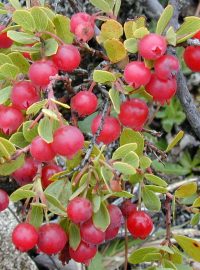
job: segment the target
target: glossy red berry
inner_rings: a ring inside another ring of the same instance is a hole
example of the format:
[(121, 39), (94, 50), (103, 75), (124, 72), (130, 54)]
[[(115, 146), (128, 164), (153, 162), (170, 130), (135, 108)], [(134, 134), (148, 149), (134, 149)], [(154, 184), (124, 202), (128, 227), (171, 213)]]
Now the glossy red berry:
[(117, 227), (113, 228), (107, 228), (105, 232), (105, 240), (108, 241), (106, 240), (111, 240), (115, 238), (118, 234), (120, 227)]
[(103, 243), (105, 239), (105, 232), (104, 232), (94, 226), (92, 219), (91, 219), (87, 221), (80, 226), (81, 237), (83, 241), (88, 243), (91, 244), (97, 245)]
[(52, 148), (52, 145), (45, 142), (41, 137), (37, 136), (32, 142), (30, 146), (30, 152), (33, 158), (34, 158), (38, 161), (43, 162), (47, 162), (53, 160), (53, 159), (55, 156), (56, 155)]
[(80, 150), (81, 150), (84, 144), (84, 137), (82, 133), (77, 127), (71, 126), (64, 126), (60, 128), (56, 130), (56, 131), (54, 134), (54, 139), (52, 145), (54, 151), (60, 155), (66, 156), (69, 159), (73, 158), (74, 155)]
[(200, 31), (199, 31), (192, 37), (200, 40)]
[(53, 223), (49, 223), (51, 224), (45, 224), (40, 227), (38, 232), (39, 236), (38, 243), (38, 247), (40, 251), (45, 253), (46, 254), (51, 255), (59, 253), (64, 247), (68, 240), (68, 236), (66, 233), (59, 224)]
[(42, 168), (41, 179), (42, 184), (43, 188), (45, 188), (50, 184), (53, 182), (49, 180), (53, 175), (63, 170), (62, 169), (62, 168), (55, 164), (49, 164), (51, 165), (47, 165)]
[(9, 107), (1, 106), (0, 109), (0, 129), (4, 134), (9, 135), (17, 131), (17, 130), (23, 122), (24, 118), (23, 115), (20, 110), (11, 106)]
[(147, 59), (151, 60), (155, 60), (161, 57), (166, 51), (167, 47), (167, 43), (165, 37), (162, 36), (157, 34), (152, 33), (143, 37), (139, 42), (138, 50), (140, 55), (144, 58)]
[(71, 72), (75, 69), (80, 65), (81, 58), (80, 54), (78, 50), (75, 46), (71, 45), (61, 45), (63, 46), (59, 46), (59, 47), (56, 54), (52, 56), (52, 60), (59, 70), (62, 70), (67, 72)]
[(119, 207), (116, 206), (112, 204), (111, 206), (111, 204), (107, 206), (108, 211), (110, 216), (110, 223), (107, 229), (112, 229), (118, 227), (118, 229), (121, 225), (122, 220), (123, 218), (122, 213)]
[(31, 157), (27, 157), (22, 167), (16, 170), (12, 175), (12, 176), (20, 186), (22, 186), (32, 182), (34, 177), (35, 177), (37, 172), (38, 166), (38, 162), (36, 161)]
[(135, 130), (141, 130), (147, 120), (149, 112), (147, 105), (143, 100), (137, 99), (133, 99), (125, 101), (121, 104), (120, 109), (119, 119), (121, 123), (125, 126), (129, 127)]
[(0, 212), (4, 210), (8, 207), (9, 203), (9, 199), (8, 195), (4, 190), (0, 189)]
[(127, 217), (125, 218), (129, 217), (129, 216), (137, 211), (137, 207), (135, 203), (134, 205), (130, 200), (125, 200), (122, 204), (120, 210), (121, 208), (121, 211), (124, 217)]
[(124, 71), (124, 78), (127, 83), (131, 85), (135, 88), (137, 88), (143, 85), (145, 85), (149, 82), (151, 77), (151, 73), (150, 69), (146, 67), (144, 63), (139, 61), (132, 61), (134, 62), (130, 62), (126, 67)]
[(164, 55), (157, 60), (156, 60), (154, 65), (155, 73), (159, 79), (163, 80), (167, 80), (173, 78), (177, 73), (180, 68), (179, 62), (177, 58), (177, 57), (170, 55)]
[[(97, 142), (102, 142), (105, 144), (109, 144), (114, 141), (118, 139), (120, 135), (121, 131), (121, 127), (119, 121), (115, 118), (110, 116), (106, 116), (104, 120), (103, 128), (102, 129), (99, 136), (97, 138)], [(100, 114), (93, 119), (91, 126), (91, 130), (94, 135), (97, 131), (101, 122), (102, 115)]]
[(33, 248), (38, 242), (38, 233), (34, 226), (30, 224), (26, 223), (21, 223), (16, 226), (12, 233), (12, 241), (16, 248), (22, 252), (26, 252)]
[(32, 84), (42, 87), (44, 87), (48, 85), (50, 81), (50, 77), (53, 76), (55, 76), (58, 72), (58, 70), (54, 63), (50, 60), (38, 60), (40, 61), (36, 61), (30, 66), (28, 75), (29, 75), (30, 80), (34, 83)]
[(143, 239), (147, 238), (151, 232), (153, 228), (153, 223), (151, 218), (148, 214), (143, 211), (137, 211), (129, 216), (127, 220), (127, 228), (134, 238), (138, 238)]
[(194, 72), (200, 72), (200, 47), (198, 46), (194, 47), (196, 46), (189, 46), (185, 49), (184, 54), (184, 60), (187, 66)]
[(83, 41), (86, 42), (87, 42), (92, 39), (95, 33), (94, 30), (94, 25), (89, 22), (84, 22), (84, 23), (77, 25), (76, 29), (75, 30), (75, 34), (78, 39)]
[(8, 37), (6, 32), (2, 33), (2, 32), (5, 28), (5, 26), (1, 25), (0, 26), (0, 48), (6, 49), (12, 46), (13, 42), (9, 37)]
[(82, 263), (86, 263), (95, 256), (97, 251), (97, 247), (93, 245), (91, 245), (82, 241), (81, 241), (77, 249), (75, 250), (73, 250), (70, 246), (69, 251), (70, 257), (77, 262)]
[(77, 112), (79, 116), (86, 116), (91, 114), (95, 112), (97, 108), (98, 104), (98, 100), (96, 96), (96, 95), (91, 92), (87, 91), (81, 91), (75, 95), (71, 100), (71, 109), (76, 112)]
[(15, 84), (14, 85), (12, 89), (11, 98), (11, 100), (14, 106), (21, 110), (26, 110), (29, 106), (38, 101), (39, 101), (39, 95), (36, 89), (32, 83), (28, 81), (22, 81)]
[(70, 31), (75, 34), (75, 31), (77, 27), (78, 26), (85, 23), (90, 23), (93, 27), (94, 25), (94, 18), (90, 15), (86, 13), (82, 12), (80, 12), (75, 14), (71, 17), (70, 26)]
[(69, 219), (73, 222), (77, 224), (86, 221), (92, 217), (92, 213), (93, 211), (91, 202), (87, 199), (82, 197), (76, 197), (69, 202), (67, 206), (67, 214)]
[(169, 79), (166, 81), (161, 80), (154, 74), (153, 73), (150, 81), (146, 86), (146, 91), (151, 95), (152, 95), (154, 101), (156, 101), (162, 104), (162, 105), (166, 102), (170, 101), (171, 98), (175, 95), (177, 87), (176, 79), (175, 78)]

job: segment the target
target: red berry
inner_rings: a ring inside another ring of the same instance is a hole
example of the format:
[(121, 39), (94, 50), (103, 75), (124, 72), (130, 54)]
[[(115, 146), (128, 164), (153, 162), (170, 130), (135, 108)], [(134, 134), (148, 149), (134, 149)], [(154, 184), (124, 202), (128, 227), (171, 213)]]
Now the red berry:
[(9, 199), (8, 195), (4, 190), (0, 189), (0, 212), (4, 210), (8, 207), (9, 203)]
[(107, 228), (105, 232), (105, 238), (106, 242), (108, 240), (114, 239), (118, 234), (120, 227), (115, 227), (117, 228)]
[(70, 25), (70, 31), (75, 34), (75, 31), (77, 27), (78, 26), (85, 23), (90, 23), (93, 27), (94, 25), (94, 18), (88, 14), (83, 12), (78, 13), (74, 14), (71, 18)]
[(77, 127), (71, 126), (64, 126), (60, 128), (56, 130), (56, 131), (54, 134), (54, 139), (52, 145), (54, 151), (60, 155), (66, 156), (69, 159), (73, 158), (73, 157), (84, 145), (84, 137), (82, 133)]
[(153, 73), (150, 81), (146, 86), (146, 91), (151, 95), (152, 95), (154, 101), (156, 101), (162, 104), (163, 104), (166, 102), (170, 101), (171, 98), (175, 95), (177, 87), (176, 79), (175, 78), (169, 79), (166, 81), (161, 80), (154, 74)]
[(33, 83), (34, 84), (38, 86), (44, 87), (48, 85), (50, 81), (50, 76), (55, 76), (58, 72), (58, 70), (54, 63), (50, 60), (39, 60), (41, 61), (37, 61), (32, 64), (29, 69), (29, 74), (28, 74), (30, 79)]
[(146, 104), (143, 100), (137, 99), (133, 99), (126, 101), (121, 104), (120, 109), (119, 119), (121, 123), (125, 126), (129, 127), (135, 130), (141, 130), (147, 120), (149, 112), (148, 108)]
[(41, 162), (47, 162), (52, 160), (55, 156), (56, 155), (52, 148), (52, 144), (49, 144), (44, 141), (41, 137), (37, 136), (32, 142), (30, 146), (30, 152), (32, 156), (33, 157), (37, 160)]
[(22, 81), (15, 84), (14, 84), (11, 95), (11, 100), (14, 106), (18, 108), (18, 109), (25, 110), (31, 105), (36, 102), (39, 101), (39, 97), (38, 93), (36, 89), (31, 82), (27, 81)]
[(17, 131), (17, 130), (23, 122), (24, 118), (22, 113), (18, 109), (11, 106), (12, 107), (7, 107), (1, 106), (0, 111), (0, 131), (1, 129), (3, 133), (7, 135), (11, 135), (13, 133)]
[(34, 226), (30, 224), (26, 223), (20, 223), (22, 224), (18, 224), (13, 231), (12, 236), (12, 241), (16, 248), (22, 252), (24, 252), (28, 251), (34, 247), (38, 242), (38, 233)]
[[(121, 127), (119, 121), (115, 118), (110, 116), (106, 116), (104, 120), (103, 128), (102, 129), (99, 136), (97, 138), (97, 142), (102, 142), (105, 144), (109, 144), (114, 141), (118, 139), (120, 135), (121, 131)], [(91, 126), (91, 130), (94, 135), (97, 131), (101, 122), (102, 114), (98, 115), (93, 119)]]
[(121, 207), (121, 211), (124, 217), (129, 217), (129, 216), (137, 211), (137, 206), (134, 204), (129, 200), (125, 200), (122, 204)]
[(118, 227), (118, 229), (121, 225), (122, 219), (123, 218), (122, 213), (119, 207), (110, 204), (110, 205), (107, 206), (108, 212), (109, 210), (110, 220), (110, 224), (107, 229), (112, 229)]
[(42, 225), (39, 229), (39, 232), (38, 247), (40, 251), (45, 253), (46, 254), (51, 255), (59, 253), (64, 247), (68, 240), (68, 236), (59, 224), (51, 223), (50, 224), (46, 224)]
[(71, 100), (71, 109), (76, 112), (77, 112), (79, 116), (84, 116), (89, 115), (95, 112), (97, 108), (98, 104), (98, 100), (96, 96), (96, 95), (91, 92), (87, 91), (81, 91), (75, 95)]
[(77, 262), (84, 263), (86, 263), (95, 256), (97, 251), (97, 247), (93, 245), (91, 245), (82, 241), (81, 241), (77, 249), (75, 250), (74, 250), (70, 247), (69, 249), (70, 257)]
[(61, 45), (63, 46), (59, 46), (59, 47), (56, 54), (52, 56), (52, 59), (54, 63), (58, 68), (60, 70), (66, 71), (67, 72), (71, 72), (75, 69), (80, 65), (81, 58), (80, 54), (78, 50), (75, 46), (71, 45)]
[(97, 245), (103, 243), (105, 239), (105, 232), (102, 231), (94, 226), (92, 219), (91, 219), (87, 221), (80, 226), (81, 237), (83, 241), (88, 243), (91, 244)]
[(93, 38), (95, 32), (94, 31), (94, 25), (93, 25), (89, 22), (84, 22), (84, 23), (77, 25), (76, 29), (75, 30), (75, 34), (78, 39), (83, 41), (86, 42), (87, 42)]
[(86, 221), (92, 217), (92, 211), (93, 211), (91, 202), (87, 199), (82, 197), (76, 197), (69, 202), (67, 208), (67, 214), (69, 219), (73, 222), (77, 224)]
[(196, 46), (189, 46), (185, 49), (184, 54), (184, 60), (187, 66), (194, 72), (200, 72), (200, 47), (198, 46), (194, 47)]
[(0, 48), (6, 49), (12, 46), (13, 42), (9, 37), (8, 37), (6, 32), (2, 33), (1, 33), (5, 28), (5, 26), (1, 25), (0, 26)]
[(34, 177), (36, 176), (38, 166), (38, 162), (37, 162), (31, 157), (27, 157), (22, 167), (16, 170), (12, 175), (12, 176), (20, 186), (22, 186), (32, 182)]
[(177, 58), (177, 57), (170, 55), (165, 55), (159, 58), (159, 59), (155, 61), (154, 70), (155, 68), (155, 73), (159, 79), (163, 80), (167, 80), (173, 78), (176, 74), (180, 68), (179, 62)]
[(51, 165), (47, 165), (42, 168), (41, 180), (43, 188), (45, 188), (50, 184), (53, 182), (49, 180), (53, 175), (63, 170), (62, 169), (62, 168), (58, 166), (55, 164), (49, 164)]
[(151, 232), (153, 228), (153, 223), (151, 218), (148, 214), (143, 211), (137, 211), (129, 216), (127, 220), (127, 228), (134, 238), (138, 238), (143, 239), (147, 238)]
[(143, 85), (145, 85), (149, 82), (151, 77), (151, 73), (150, 69), (146, 67), (144, 63), (139, 61), (133, 61), (135, 62), (130, 62), (126, 67), (124, 71), (124, 77), (127, 83), (128, 83), (134, 87), (135, 88), (137, 88)]
[(163, 36), (156, 34), (152, 33), (145, 36), (139, 41), (139, 45), (138, 50), (139, 48), (139, 53), (143, 58), (151, 60), (155, 60), (161, 57), (165, 52), (167, 48), (167, 44), (166, 40)]
[(192, 37), (200, 40), (200, 31), (199, 31)]

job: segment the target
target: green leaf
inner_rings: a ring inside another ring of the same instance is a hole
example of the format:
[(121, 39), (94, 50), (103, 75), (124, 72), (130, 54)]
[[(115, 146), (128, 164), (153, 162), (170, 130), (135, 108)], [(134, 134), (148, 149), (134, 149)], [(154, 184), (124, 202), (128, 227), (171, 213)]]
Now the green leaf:
[(184, 18), (184, 22), (176, 32), (177, 36), (177, 44), (181, 43), (194, 36), (195, 33), (199, 31), (200, 27), (200, 18), (193, 16), (189, 16), (191, 17), (186, 17)]
[(194, 240), (185, 236), (178, 235), (174, 235), (175, 240), (176, 240), (183, 250), (193, 259), (199, 262), (200, 262), (200, 255), (199, 257), (200, 251), (200, 242)]
[(4, 145), (0, 142), (0, 157), (4, 157), (3, 158), (5, 157), (7, 159), (11, 158), (10, 157), (9, 153)]
[(119, 93), (116, 89), (112, 89), (112, 87), (109, 91), (109, 96), (112, 102), (112, 104), (114, 108), (114, 109), (119, 115), (120, 111), (120, 97)]
[(159, 193), (167, 193), (168, 192), (167, 188), (162, 187), (160, 186), (150, 185), (146, 185), (145, 188), (154, 192)]
[(24, 199), (30, 198), (36, 196), (36, 193), (34, 191), (28, 190), (24, 190), (20, 188), (19, 188), (10, 195), (10, 199), (12, 202), (16, 202), (21, 200)]
[(197, 188), (197, 183), (195, 182), (189, 182), (191, 183), (187, 183), (179, 187), (175, 192), (175, 196), (178, 198), (183, 198), (188, 197), (194, 194), (195, 192), (196, 194)]
[(81, 241), (81, 238), (79, 226), (73, 223), (71, 223), (69, 227), (69, 243), (71, 248), (75, 250), (77, 249)]
[(36, 29), (36, 30), (40, 32), (41, 31), (45, 31), (48, 25), (48, 20), (49, 20), (47, 15), (44, 10), (39, 7), (36, 7), (36, 6), (32, 8), (31, 9), (30, 11), (35, 23)]
[(37, 102), (33, 104), (27, 109), (26, 114), (29, 115), (31, 114), (36, 115), (41, 109), (45, 107), (45, 106), (48, 101), (49, 100), (45, 99), (44, 100)]
[(0, 165), (0, 175), (5, 176), (9, 175), (11, 174), (19, 168), (23, 166), (24, 162), (24, 154), (20, 155), (17, 159), (1, 164)]
[(0, 75), (6, 79), (12, 79), (12, 80), (16, 78), (16, 77), (20, 72), (19, 68), (14, 65), (7, 63), (1, 66), (0, 67)]
[(178, 175), (178, 176), (182, 175), (186, 175), (191, 172), (190, 169), (184, 167), (179, 165), (180, 164), (168, 163), (164, 163), (164, 165), (158, 161), (156, 160), (155, 159), (152, 163), (152, 167), (156, 170), (163, 173), (171, 175)]
[(149, 254), (158, 252), (158, 248), (152, 247), (144, 247), (146, 248), (141, 248), (136, 250), (130, 255), (128, 259), (129, 263), (134, 264), (138, 264), (144, 262), (145, 262), (145, 256)]
[(106, 41), (106, 40), (110, 40), (114, 39), (115, 40), (119, 40), (120, 38), (123, 34), (123, 28), (121, 24), (115, 20), (111, 19), (109, 19), (101, 25), (101, 31), (99, 36), (97, 36), (97, 39), (99, 43), (102, 43)]
[(9, 154), (10, 155), (14, 154), (16, 150), (15, 146), (8, 140), (4, 138), (0, 137), (0, 143), (2, 143), (2, 144), (6, 149), (6, 150)]
[(106, 53), (108, 57), (112, 63), (116, 63), (124, 59), (127, 55), (126, 49), (125, 48), (122, 42), (117, 39), (113, 38), (111, 39), (107, 39), (103, 44), (106, 51)]
[(20, 9), (21, 7), (21, 5), (19, 1), (17, 0), (9, 0), (10, 4), (16, 9)]
[(100, 254), (102, 253), (97, 252), (95, 256), (91, 261), (90, 265), (88, 266), (88, 270), (92, 270), (96, 269), (101, 270), (106, 270), (103, 265), (103, 255)]
[(59, 105), (67, 109), (71, 108), (70, 107), (69, 105), (58, 101), (52, 98), (51, 97), (51, 101), (54, 102), (54, 103)]
[(51, 210), (52, 206), (55, 210), (56, 208), (60, 214), (61, 211), (65, 217), (66, 215), (66, 210), (62, 205), (57, 198), (49, 194), (45, 191), (45, 196), (47, 200), (48, 204), (48, 206)]
[(107, 13), (113, 12), (112, 11), (112, 10), (109, 5), (105, 0), (90, 0), (90, 3), (99, 9)]
[(18, 67), (21, 73), (26, 74), (28, 73), (30, 65), (26, 58), (20, 53), (18, 52), (13, 52), (7, 55), (9, 56), (9, 57), (12, 61), (14, 65)]
[(109, 186), (110, 181), (112, 180), (114, 176), (113, 172), (106, 167), (101, 167), (101, 174), (105, 184), (108, 190), (111, 192), (111, 190)]
[(2, 53), (0, 53), (0, 65), (2, 65), (6, 63), (13, 64), (13, 63), (9, 57), (7, 57), (9, 56)]
[(176, 40), (177, 36), (175, 32), (173, 27), (172, 26), (170, 27), (169, 28), (166, 33), (166, 37), (168, 44), (175, 46), (176, 46)]
[(58, 48), (58, 44), (56, 40), (52, 38), (45, 40), (45, 45), (44, 50), (45, 56), (51, 56), (55, 54), (56, 54)]
[(169, 268), (172, 269), (177, 270), (177, 269), (173, 262), (170, 261), (166, 259), (163, 259), (162, 262), (163, 267)]
[(145, 169), (149, 168), (152, 162), (150, 158), (146, 156), (141, 156), (140, 159), (140, 167), (143, 169)]
[(126, 163), (122, 162), (114, 162), (113, 165), (114, 168), (120, 172), (125, 175), (131, 175), (136, 174), (136, 169), (132, 166)]
[(107, 208), (105, 204), (102, 202), (100, 207), (98, 211), (97, 212), (93, 214), (93, 222), (96, 228), (101, 229), (103, 231), (105, 231), (106, 230), (110, 223), (110, 216)]
[(49, 109), (42, 109), (42, 111), (46, 117), (47, 116), (50, 117), (50, 118), (55, 120), (59, 120), (56, 113)]
[(31, 204), (31, 208), (30, 221), (29, 220), (30, 224), (31, 224), (35, 227), (38, 228), (42, 225), (43, 221), (43, 208), (42, 206), (37, 204), (38, 205)]
[(144, 36), (149, 34), (149, 30), (145, 27), (143, 27), (145, 26), (141, 27), (135, 30), (134, 32), (134, 36), (136, 39), (140, 39), (144, 37)]
[(7, 36), (13, 40), (14, 41), (18, 43), (25, 44), (32, 44), (36, 42), (40, 41), (35, 35), (23, 32), (19, 32), (11, 30), (7, 32)]
[(53, 22), (56, 28), (56, 33), (58, 37), (62, 39), (65, 43), (71, 44), (73, 41), (73, 35), (70, 31), (70, 19), (62, 15), (57, 15), (53, 18)]
[(32, 142), (33, 139), (37, 136), (38, 136), (38, 126), (37, 122), (30, 130), (30, 126), (33, 124), (33, 120), (29, 120), (31, 121), (27, 121), (23, 123), (22, 129), (23, 135), (27, 142)]
[(132, 152), (130, 152), (124, 157), (123, 162), (124, 162), (132, 166), (137, 169), (139, 166), (139, 158), (137, 154), (136, 153), (131, 151)]
[(14, 133), (10, 138), (9, 141), (15, 145), (16, 146), (20, 148), (24, 148), (25, 147), (29, 144), (25, 139), (22, 132), (16, 132), (18, 133)]
[(101, 203), (101, 197), (97, 195), (94, 195), (92, 198), (93, 212), (95, 213), (99, 211)]
[(11, 91), (12, 91), (12, 87), (10, 86), (8, 86), (0, 90), (0, 104), (4, 104), (10, 97)]
[(173, 139), (168, 146), (166, 150), (166, 152), (168, 152), (175, 147), (176, 144), (183, 138), (184, 134), (184, 132), (183, 131), (179, 131), (178, 133)]
[(164, 180), (157, 176), (152, 174), (144, 174), (144, 177), (149, 181), (156, 185), (163, 187), (167, 187), (168, 184)]
[(48, 143), (54, 142), (53, 141), (53, 131), (52, 122), (48, 117), (44, 117), (44, 118), (40, 120), (38, 127), (38, 133), (41, 138), (42, 136), (42, 139)]
[(192, 220), (191, 218), (190, 224), (193, 226), (198, 225), (198, 224), (200, 221), (200, 213), (195, 213), (197, 214), (193, 215)]
[(147, 254), (143, 257), (144, 261), (149, 262), (160, 261), (162, 259), (162, 255), (160, 253), (156, 252), (155, 253), (151, 253)]
[(134, 197), (134, 195), (129, 192), (125, 191), (118, 191), (120, 192), (116, 192), (112, 193), (112, 196), (123, 198), (125, 198), (130, 199)]
[(162, 34), (169, 23), (173, 15), (174, 11), (174, 9), (172, 5), (168, 5), (164, 10), (161, 15), (158, 21), (156, 29), (156, 33), (161, 35)]
[[(69, 200), (71, 200), (75, 198), (81, 194), (87, 187), (88, 186), (87, 182), (84, 182), (78, 189), (77, 188), (75, 192), (72, 192), (74, 193), (70, 196)], [(87, 177), (87, 174), (86, 175)]]
[(101, 70), (95, 70), (93, 74), (93, 81), (98, 82), (96, 83), (101, 83), (112, 82), (116, 81), (116, 77), (110, 72)]
[(13, 17), (12, 18), (15, 23), (19, 25), (25, 30), (32, 32), (34, 31), (36, 27), (35, 22), (33, 17), (29, 11), (22, 9), (24, 10), (17, 10), (13, 13)]
[(192, 206), (195, 207), (200, 207), (200, 197), (199, 197), (194, 201)]
[(130, 38), (124, 41), (124, 46), (127, 51), (131, 53), (137, 53), (138, 49), (138, 40), (135, 38)]
[(146, 208), (152, 211), (160, 211), (161, 205), (160, 199), (159, 198), (153, 191), (149, 190), (145, 187), (144, 189), (143, 187), (142, 196), (143, 202)]
[(115, 150), (112, 156), (112, 159), (115, 160), (120, 159), (125, 157), (129, 152), (134, 151), (137, 149), (137, 143), (128, 143), (126, 144), (125, 144), (121, 146)]
[(115, 16), (117, 17), (120, 10), (121, 4), (121, 0), (115, 0), (114, 13)]

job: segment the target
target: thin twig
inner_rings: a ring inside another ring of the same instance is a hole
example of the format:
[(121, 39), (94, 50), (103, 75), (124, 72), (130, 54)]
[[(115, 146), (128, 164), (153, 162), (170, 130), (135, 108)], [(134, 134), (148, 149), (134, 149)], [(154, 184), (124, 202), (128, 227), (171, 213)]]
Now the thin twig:
[(12, 214), (18, 223), (21, 223), (20, 219), (19, 219), (13, 210), (8, 206), (8, 209)]

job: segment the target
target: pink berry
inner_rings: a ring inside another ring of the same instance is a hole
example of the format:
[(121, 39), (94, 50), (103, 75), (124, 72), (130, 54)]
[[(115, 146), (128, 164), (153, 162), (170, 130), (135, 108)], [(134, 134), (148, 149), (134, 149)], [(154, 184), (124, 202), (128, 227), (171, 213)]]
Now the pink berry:
[(42, 168), (41, 180), (43, 188), (45, 188), (53, 182), (49, 180), (53, 175), (63, 170), (62, 169), (62, 168), (58, 166), (55, 164), (49, 164), (51, 165), (47, 165)]
[(65, 245), (68, 241), (68, 236), (66, 233), (59, 224), (53, 223), (49, 223), (51, 224), (46, 224), (42, 225), (39, 229), (39, 232), (38, 247), (40, 251), (45, 253), (46, 254), (51, 255), (59, 253), (64, 247)]
[(93, 27), (94, 25), (94, 18), (88, 14), (83, 12), (78, 13), (74, 14), (71, 18), (70, 25), (70, 31), (75, 34), (75, 31), (77, 27), (78, 26), (85, 23), (90, 23)]
[(67, 214), (69, 219), (73, 222), (77, 224), (86, 221), (92, 217), (92, 206), (91, 202), (87, 199), (82, 197), (76, 197), (69, 202), (67, 208)]
[(127, 83), (131, 85), (135, 88), (137, 88), (143, 85), (145, 85), (149, 82), (151, 77), (151, 73), (150, 69), (146, 67), (144, 63), (139, 61), (132, 61), (134, 62), (130, 62), (126, 67), (124, 71), (124, 77)]
[(32, 182), (34, 177), (36, 176), (38, 166), (38, 162), (37, 162), (31, 157), (27, 157), (22, 167), (16, 170), (12, 175), (12, 176), (20, 186), (22, 186)]
[[(97, 142), (102, 142), (105, 144), (109, 144), (114, 141), (118, 139), (120, 135), (121, 131), (121, 127), (119, 122), (116, 118), (109, 116), (105, 116), (103, 127), (97, 139)], [(100, 114), (93, 119), (91, 126), (91, 130), (94, 135), (97, 131), (101, 122), (102, 115)]]
[(53, 159), (55, 156), (56, 155), (52, 148), (52, 144), (49, 144), (44, 141), (41, 137), (37, 136), (32, 142), (30, 146), (30, 152), (33, 158), (34, 158), (38, 161), (43, 162), (47, 162), (53, 160)]
[(151, 60), (155, 60), (161, 57), (166, 51), (167, 47), (167, 43), (165, 37), (162, 36), (157, 34), (152, 33), (145, 36), (139, 41), (139, 45), (138, 50), (139, 48), (139, 53), (143, 58)]
[(31, 82), (27, 81), (22, 81), (15, 84), (14, 84), (11, 95), (11, 100), (14, 106), (21, 110), (26, 110), (29, 106), (38, 101), (39, 101), (39, 97), (38, 93), (36, 89)]
[(98, 104), (98, 100), (96, 96), (96, 95), (91, 92), (87, 91), (81, 91), (75, 95), (71, 100), (71, 109), (76, 112), (77, 112), (79, 116), (84, 116), (89, 115), (95, 112), (97, 108)]
[(123, 218), (122, 213), (119, 207), (116, 206), (112, 204), (111, 204), (107, 206), (108, 212), (109, 210), (110, 219), (110, 223), (107, 229), (112, 229), (118, 227), (118, 229), (121, 225), (122, 220)]
[(22, 224), (18, 224), (13, 231), (12, 236), (12, 241), (16, 248), (22, 252), (26, 252), (33, 248), (38, 242), (38, 233), (34, 226), (30, 224), (26, 223), (20, 223)]
[(104, 232), (94, 226), (92, 219), (91, 219), (87, 221), (80, 226), (81, 237), (84, 242), (91, 244), (97, 245), (103, 243), (105, 239), (105, 232)]
[(105, 232), (105, 240), (108, 241), (106, 240), (111, 240), (115, 238), (118, 234), (120, 227), (117, 227), (113, 228), (107, 228)]
[(119, 119), (121, 123), (125, 126), (129, 127), (135, 130), (141, 130), (147, 120), (149, 112), (148, 108), (146, 104), (143, 100), (137, 99), (133, 99), (126, 101), (121, 104), (120, 109)]
[(76, 29), (75, 30), (75, 34), (78, 39), (83, 41), (86, 42), (87, 42), (92, 39), (95, 33), (94, 30), (94, 26), (89, 22), (84, 22), (84, 23), (77, 25)]
[(200, 72), (200, 47), (198, 46), (189, 46), (185, 49), (184, 54), (184, 60), (187, 66), (194, 72)]
[(180, 68), (179, 62), (177, 58), (177, 57), (170, 55), (163, 55), (163, 56), (156, 60), (154, 65), (155, 73), (159, 79), (163, 80), (167, 80), (173, 78), (176, 74)]
[(17, 130), (23, 122), (24, 118), (22, 113), (17, 108), (11, 107), (13, 106), (7, 107), (1, 106), (0, 111), (0, 131), (1, 129), (3, 133), (7, 135), (11, 135), (13, 133), (17, 131)]
[(8, 195), (4, 190), (0, 189), (0, 212), (4, 210), (8, 207), (9, 203), (9, 199)]
[(81, 61), (81, 57), (79, 52), (77, 48), (75, 46), (71, 45), (61, 45), (63, 46), (59, 46), (59, 47), (56, 54), (52, 56), (52, 59), (54, 63), (58, 68), (60, 70), (66, 71), (67, 72), (71, 72), (75, 69), (79, 67)]
[(130, 201), (131, 200), (127, 200), (123, 202), (121, 206), (121, 211), (124, 217), (127, 217), (125, 218), (129, 217), (129, 216), (137, 211), (137, 206)]
[(177, 87), (176, 79), (175, 78), (169, 79), (166, 81), (161, 80), (154, 74), (153, 73), (150, 81), (146, 86), (146, 90), (153, 98), (153, 100), (159, 102), (160, 104), (164, 104), (166, 102), (170, 101), (171, 98), (175, 95)]
[(84, 144), (84, 137), (80, 130), (76, 127), (72, 126), (64, 126), (60, 128), (56, 130), (56, 131), (54, 134), (54, 139), (52, 145), (54, 151), (60, 155), (66, 156), (67, 158), (71, 159), (79, 150), (83, 148)]
[(93, 245), (91, 245), (82, 241), (81, 242), (76, 250), (73, 250), (70, 246), (69, 251), (70, 257), (77, 262), (84, 263), (84, 264), (94, 257), (95, 256), (97, 251), (97, 247)]
[(40, 61), (36, 61), (30, 66), (29, 70), (29, 74), (28, 74), (30, 79), (33, 83), (33, 84), (38, 86), (43, 87), (47, 86), (50, 82), (50, 78), (51, 76), (55, 76), (58, 72), (58, 70), (54, 63), (50, 60), (38, 60)]
[(5, 26), (1, 25), (0, 26), (0, 48), (6, 49), (12, 46), (13, 42), (9, 37), (8, 37), (6, 32), (2, 33), (1, 33), (5, 28)]

